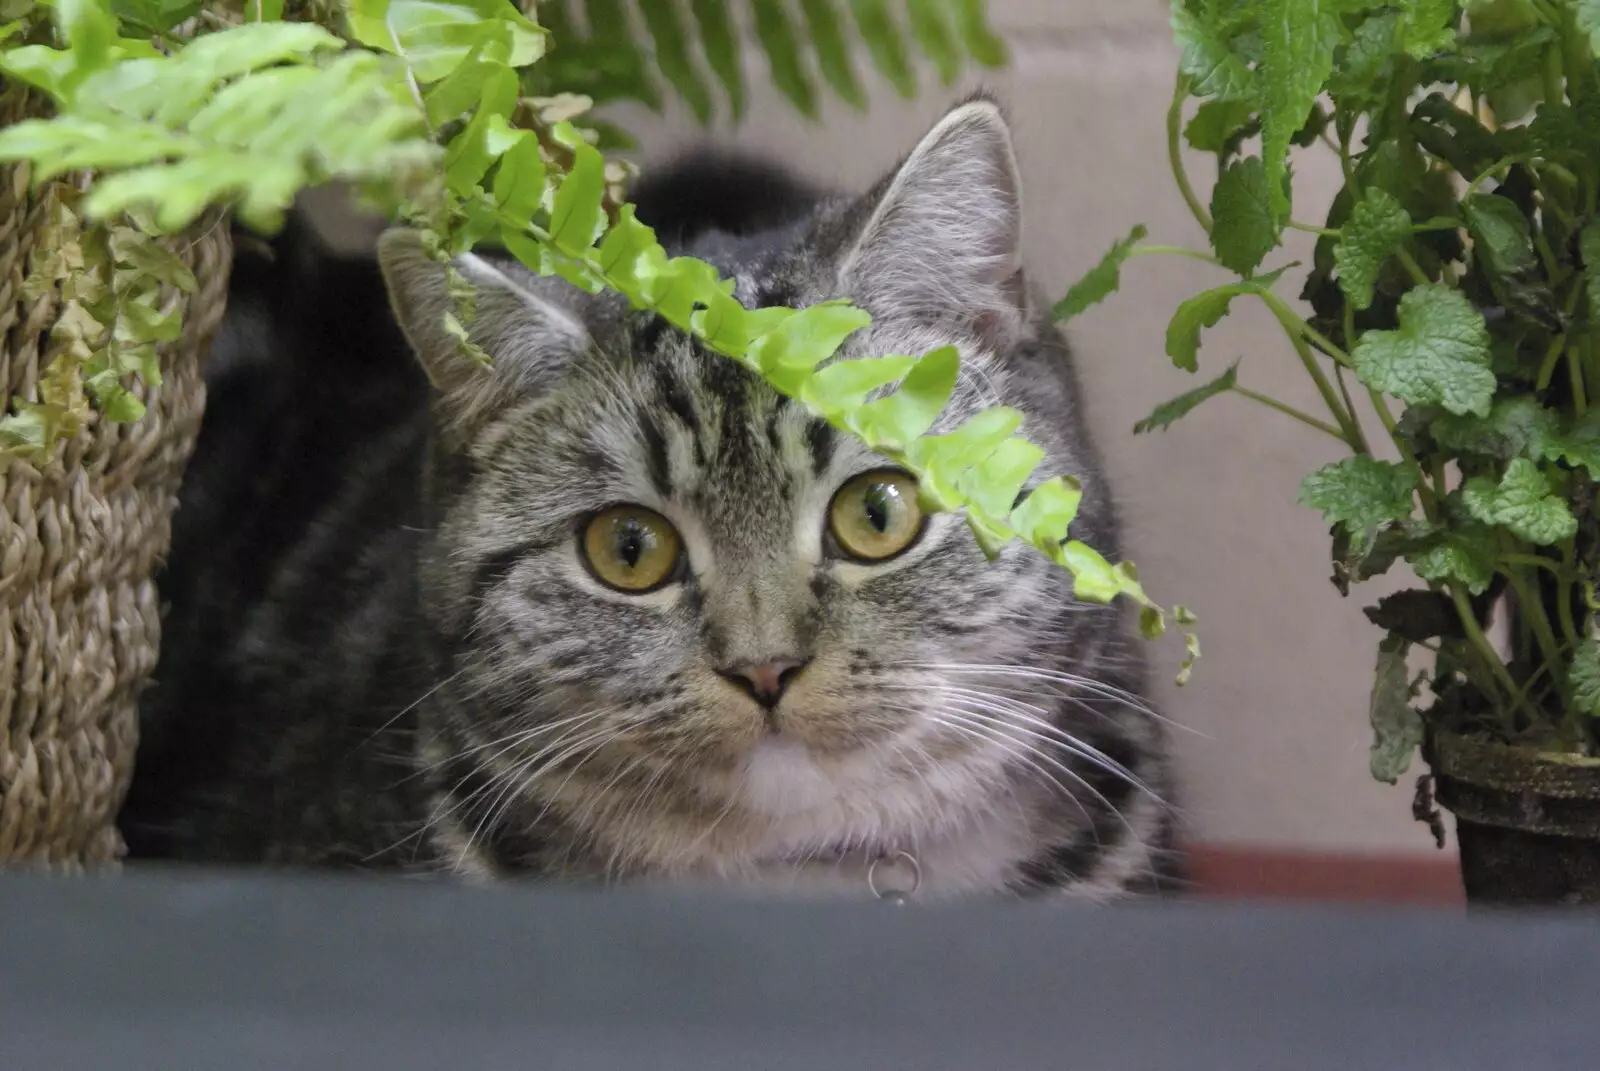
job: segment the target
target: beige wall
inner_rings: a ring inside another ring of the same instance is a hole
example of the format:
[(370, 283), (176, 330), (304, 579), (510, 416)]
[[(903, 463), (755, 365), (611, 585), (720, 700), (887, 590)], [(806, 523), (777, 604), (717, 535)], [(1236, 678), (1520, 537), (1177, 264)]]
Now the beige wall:
[[(1338, 455), (1339, 443), (1237, 397), (1218, 398), (1168, 433), (1135, 437), (1128, 429), (1154, 405), (1200, 381), (1172, 368), (1163, 355), (1165, 321), (1177, 302), (1222, 278), (1204, 264), (1150, 256), (1128, 265), (1121, 294), (1075, 322), (1071, 332), (1085, 377), (1091, 415), (1123, 501), (1134, 558), (1155, 597), (1199, 610), (1206, 656), (1189, 688), (1169, 686), (1180, 655), (1173, 646), (1158, 653), (1161, 707), (1189, 730), (1177, 737), (1193, 831), (1210, 841), (1321, 848), (1434, 852), (1426, 833), (1409, 815), (1410, 782), (1391, 789), (1367, 774), (1366, 700), (1378, 636), (1359, 611), (1363, 601), (1341, 599), (1327, 581), (1327, 532), (1316, 515), (1294, 504), (1300, 476)], [(1204, 246), (1205, 239), (1178, 197), (1166, 165), (1163, 123), (1176, 65), (1164, 0), (990, 0), (997, 26), (1013, 47), (1010, 69), (905, 102), (879, 84), (867, 115), (833, 104), (816, 125), (796, 116), (774, 92), (758, 84), (742, 127), (712, 131), (711, 139), (779, 154), (815, 177), (858, 188), (877, 176), (962, 92), (981, 83), (999, 91), (1013, 117), (1026, 184), (1027, 252), (1035, 283), (1056, 297), (1137, 221), (1149, 225), (1153, 241)], [(1242, 355), (1241, 382), (1315, 410), (1318, 400), (1277, 326), (1257, 309), (1248, 308), (1205, 337), (1201, 375), (1213, 375)], [(643, 142), (642, 158), (694, 135), (683, 114), (615, 113)], [(1297, 166), (1297, 204), (1326, 205), (1338, 175), (1313, 153)], [(1308, 244), (1290, 251), (1308, 260)]]

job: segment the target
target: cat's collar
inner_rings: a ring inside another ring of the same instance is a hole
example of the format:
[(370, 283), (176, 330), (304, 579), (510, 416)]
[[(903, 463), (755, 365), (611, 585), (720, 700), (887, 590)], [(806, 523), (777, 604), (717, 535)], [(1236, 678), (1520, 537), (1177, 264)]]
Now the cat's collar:
[(854, 844), (827, 851), (811, 851), (800, 857), (790, 857), (786, 865), (802, 867), (824, 866), (836, 869), (845, 868), (863, 876), (868, 889), (875, 898), (886, 903), (897, 905), (906, 903), (920, 890), (923, 879), (921, 866), (915, 854), (905, 849)]
[(913, 854), (902, 849), (892, 852), (881, 852), (874, 855), (868, 865), (866, 878), (869, 889), (878, 900), (895, 905), (904, 905), (920, 890), (922, 879), (921, 865)]

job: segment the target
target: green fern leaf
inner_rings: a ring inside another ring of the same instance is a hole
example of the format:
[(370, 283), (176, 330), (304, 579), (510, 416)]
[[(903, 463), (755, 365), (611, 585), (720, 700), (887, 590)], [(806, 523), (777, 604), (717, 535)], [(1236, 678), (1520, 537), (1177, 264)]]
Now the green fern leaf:
[(904, 40), (888, 8), (886, 0), (851, 0), (851, 8), (862, 38), (877, 69), (896, 89), (902, 97), (909, 98), (916, 94), (917, 85)]
[(818, 114), (815, 91), (804, 65), (795, 30), (782, 0), (750, 0), (755, 19), (756, 35), (767, 58), (773, 83), (802, 115), (815, 120)]
[(942, 81), (947, 86), (953, 82), (960, 72), (962, 58), (958, 45), (945, 17), (943, 0), (906, 0), (911, 30), (922, 50), (935, 65)]
[(810, 34), (812, 44), (816, 51), (819, 70), (824, 80), (840, 98), (858, 109), (865, 109), (867, 101), (852, 60), (849, 42), (845, 35), (839, 12), (833, 0), (800, 0)]
[(745, 93), (738, 31), (731, 18), (726, 0), (692, 0), (692, 8), (700, 33), (701, 44), (709, 65), (726, 92), (733, 118), (737, 120), (743, 116), (745, 104)]
[(602, 234), (607, 221), (602, 203), (605, 190), (604, 161), (600, 153), (588, 144), (579, 144), (574, 151), (574, 162), (557, 191), (551, 213), (549, 240), (560, 251), (572, 257), (582, 257)]
[(713, 106), (709, 89), (701, 78), (690, 55), (686, 30), (675, 0), (638, 0), (640, 9), (654, 44), (657, 63), (662, 73), (702, 124), (710, 122)]
[(985, 0), (953, 0), (957, 30), (970, 56), (980, 65), (991, 69), (1003, 67), (1008, 62), (1008, 51), (1002, 39), (997, 36), (988, 24)]

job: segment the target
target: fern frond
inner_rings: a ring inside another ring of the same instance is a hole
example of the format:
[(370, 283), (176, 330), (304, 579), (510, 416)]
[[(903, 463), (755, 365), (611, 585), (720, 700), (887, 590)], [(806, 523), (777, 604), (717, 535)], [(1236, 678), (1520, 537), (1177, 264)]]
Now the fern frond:
[(864, 49), (870, 66), (905, 98), (919, 89), (914, 56), (928, 60), (941, 83), (950, 85), (969, 64), (995, 69), (1007, 61), (1006, 47), (988, 24), (985, 0), (581, 0), (539, 0), (539, 20), (551, 29), (558, 46), (538, 71), (542, 93), (583, 93), (597, 102), (627, 98), (660, 109), (663, 83), (705, 125), (720, 112), (736, 120), (744, 114), (749, 60), (759, 51), (770, 83), (802, 114), (815, 119), (824, 90), (860, 110), (867, 100), (855, 55)]
[[(356, 182), (416, 230), (428, 254), (445, 263), (492, 238), (531, 269), (594, 293), (607, 288), (672, 323), (916, 476), (923, 508), (959, 512), (990, 555), (1020, 539), (1072, 573), (1078, 598), (1106, 602), (1122, 596), (1139, 604), (1144, 633), (1159, 636), (1167, 617), (1147, 596), (1131, 563), (1113, 564), (1068, 533), (1082, 496), (1071, 477), (1034, 478), (1045, 452), (1017, 435), (1022, 414), (1005, 408), (986, 409), (955, 428), (931, 435), (956, 384), (960, 358), (953, 345), (920, 354), (841, 358), (840, 350), (872, 317), (846, 300), (804, 308), (744, 308), (713, 264), (669, 254), (617, 193), (620, 174), (596, 146), (596, 135), (571, 123), (607, 86), (648, 99), (652, 66), (703, 120), (712, 115), (708, 62), (730, 103), (744, 97), (736, 19), (716, 0), (584, 0), (594, 66), (539, 80), (573, 26), (566, 0), (540, 7), (541, 25), (507, 0), (346, 0), (341, 34), (308, 22), (283, 22), (277, 0), (251, 0), (241, 25), (223, 17), (208, 31), (151, 41), (140, 34), (187, 11), (172, 0), (121, 0), (135, 22), (113, 13), (113, 0), (74, 0), (54, 8), (56, 47), (7, 43), (0, 50), (0, 71), (53, 97), (58, 114), (0, 129), (0, 161), (28, 160), (38, 175), (96, 171), (82, 214), (96, 231), (93, 280), (60, 256), (38, 268), (93, 299), (63, 317), (62, 346), (38, 398), (17, 398), (0, 418), (0, 448), (16, 453), (49, 449), (95, 406), (109, 419), (137, 419), (120, 386), (125, 375), (154, 376), (153, 347), (181, 326), (158, 310), (159, 287), (191, 285), (162, 260), (149, 235), (182, 229), (213, 206), (229, 207), (259, 228), (272, 229), (299, 189), (333, 178)], [(773, 81), (803, 113), (816, 111), (813, 60), (842, 99), (863, 98), (832, 0), (804, 0), (805, 35), (784, 0), (749, 0), (752, 33), (767, 57)], [(979, 0), (905, 0), (914, 39), (946, 78), (985, 47)], [(880, 70), (898, 71), (907, 43), (889, 32), (884, 0), (852, 0)], [(490, 360), (472, 341), (472, 288), (452, 284), (453, 306), (443, 319), (466, 359)], [(634, 10), (652, 43), (648, 62), (628, 13)], [(57, 221), (63, 243), (75, 242), (76, 216)]]

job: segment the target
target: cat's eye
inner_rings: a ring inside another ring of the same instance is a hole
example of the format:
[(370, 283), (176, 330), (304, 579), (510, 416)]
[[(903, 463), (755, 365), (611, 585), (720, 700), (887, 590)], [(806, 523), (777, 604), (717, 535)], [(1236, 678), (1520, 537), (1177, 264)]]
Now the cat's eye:
[(853, 477), (835, 495), (829, 507), (829, 528), (836, 542), (846, 555), (860, 561), (873, 562), (886, 560), (906, 551), (917, 539), (924, 528), (924, 517), (918, 505), (916, 480), (907, 473), (891, 470), (878, 470)]
[(645, 594), (664, 586), (678, 576), (682, 549), (679, 534), (669, 521), (653, 511), (640, 506), (620, 505), (601, 510), (586, 522), (580, 536), (582, 557), (590, 571), (600, 582), (616, 590), (630, 594)]

